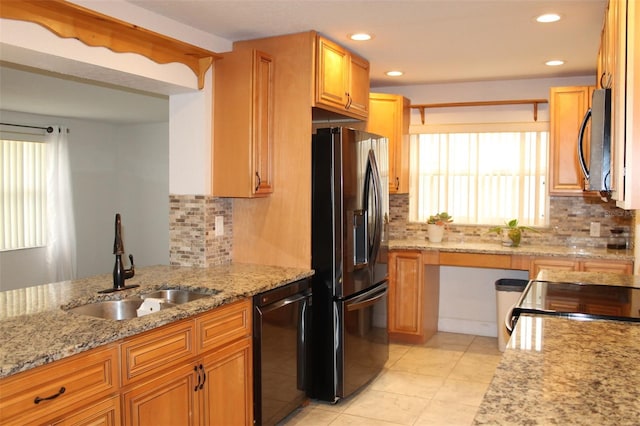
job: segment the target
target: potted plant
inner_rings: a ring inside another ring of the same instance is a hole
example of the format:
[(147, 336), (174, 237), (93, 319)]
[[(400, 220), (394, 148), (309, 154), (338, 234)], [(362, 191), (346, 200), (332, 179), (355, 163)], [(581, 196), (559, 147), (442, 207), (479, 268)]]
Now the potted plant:
[(434, 215), (431, 215), (427, 221), (427, 225), (428, 237), (430, 242), (441, 242), (445, 231), (448, 227), (449, 223), (453, 222), (453, 218), (446, 212), (442, 212)]
[(525, 229), (526, 230), (534, 232), (539, 232), (531, 227), (523, 226), (518, 226), (518, 219), (513, 219), (505, 223), (505, 226), (497, 226), (490, 229), (489, 232), (494, 232), (498, 234), (502, 234), (502, 244), (505, 246), (509, 246), (516, 247), (520, 245), (522, 233)]

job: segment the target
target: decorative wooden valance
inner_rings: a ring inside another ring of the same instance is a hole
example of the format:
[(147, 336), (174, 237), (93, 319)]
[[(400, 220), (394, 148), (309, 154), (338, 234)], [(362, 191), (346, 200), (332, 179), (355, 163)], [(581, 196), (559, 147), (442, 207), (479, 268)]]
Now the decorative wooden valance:
[(62, 38), (74, 38), (90, 46), (105, 47), (115, 52), (140, 54), (159, 64), (177, 62), (188, 66), (197, 76), (199, 89), (203, 89), (205, 73), (216, 59), (220, 59), (221, 55), (163, 35), (62, 0), (2, 0), (0, 7), (0, 18), (28, 21), (41, 25)]
[(453, 102), (447, 103), (422, 104), (412, 105), (410, 107), (415, 109), (419, 109), (422, 123), (423, 125), (425, 122), (425, 108), (439, 108), (462, 107), (485, 106), (504, 105), (533, 104), (533, 111), (534, 121), (537, 121), (538, 109), (538, 104), (549, 102), (545, 99), (526, 99), (524, 100), (512, 100), (490, 101)]

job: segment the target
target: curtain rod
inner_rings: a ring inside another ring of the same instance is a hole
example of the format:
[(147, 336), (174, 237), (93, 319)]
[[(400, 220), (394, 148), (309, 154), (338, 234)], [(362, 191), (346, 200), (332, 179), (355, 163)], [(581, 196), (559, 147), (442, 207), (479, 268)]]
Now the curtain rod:
[(533, 104), (533, 109), (534, 121), (537, 121), (538, 104), (543, 103), (548, 103), (547, 99), (525, 99), (523, 100), (512, 100), (490, 101), (455, 102), (445, 103), (410, 105), (410, 108), (419, 109), (422, 123), (423, 125), (425, 122), (425, 108), (438, 108), (459, 107), (482, 106), (505, 105), (528, 104)]
[(33, 126), (16, 124), (6, 123), (0, 123), (0, 125), (4, 125), (16, 127), (26, 128), (39, 129), (44, 130), (48, 133), (52, 133), (54, 131), (53, 127), (49, 126), (47, 127)]

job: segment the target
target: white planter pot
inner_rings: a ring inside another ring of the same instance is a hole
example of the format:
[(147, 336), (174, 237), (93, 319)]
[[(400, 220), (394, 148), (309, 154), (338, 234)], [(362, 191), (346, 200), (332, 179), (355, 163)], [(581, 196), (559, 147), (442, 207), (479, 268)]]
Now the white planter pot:
[(437, 243), (442, 241), (444, 235), (445, 229), (445, 227), (443, 226), (438, 225), (434, 224), (428, 224), (428, 237), (430, 242), (432, 242)]

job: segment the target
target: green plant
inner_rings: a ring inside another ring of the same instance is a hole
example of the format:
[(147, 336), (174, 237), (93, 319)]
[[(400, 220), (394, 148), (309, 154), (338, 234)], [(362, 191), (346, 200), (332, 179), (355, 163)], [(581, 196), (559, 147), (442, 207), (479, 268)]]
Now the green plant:
[(431, 215), (427, 221), (428, 224), (434, 224), (442, 226), (445, 226), (450, 223), (453, 222), (453, 217), (451, 216), (446, 212), (441, 212), (434, 215)]
[(502, 234), (503, 230), (508, 230), (507, 234), (508, 238), (512, 241), (512, 246), (516, 247), (520, 245), (522, 233), (524, 230), (535, 232), (539, 232), (535, 229), (527, 226), (518, 226), (518, 219), (513, 219), (505, 223), (505, 226), (498, 226), (490, 228), (488, 232), (494, 232), (498, 234)]

